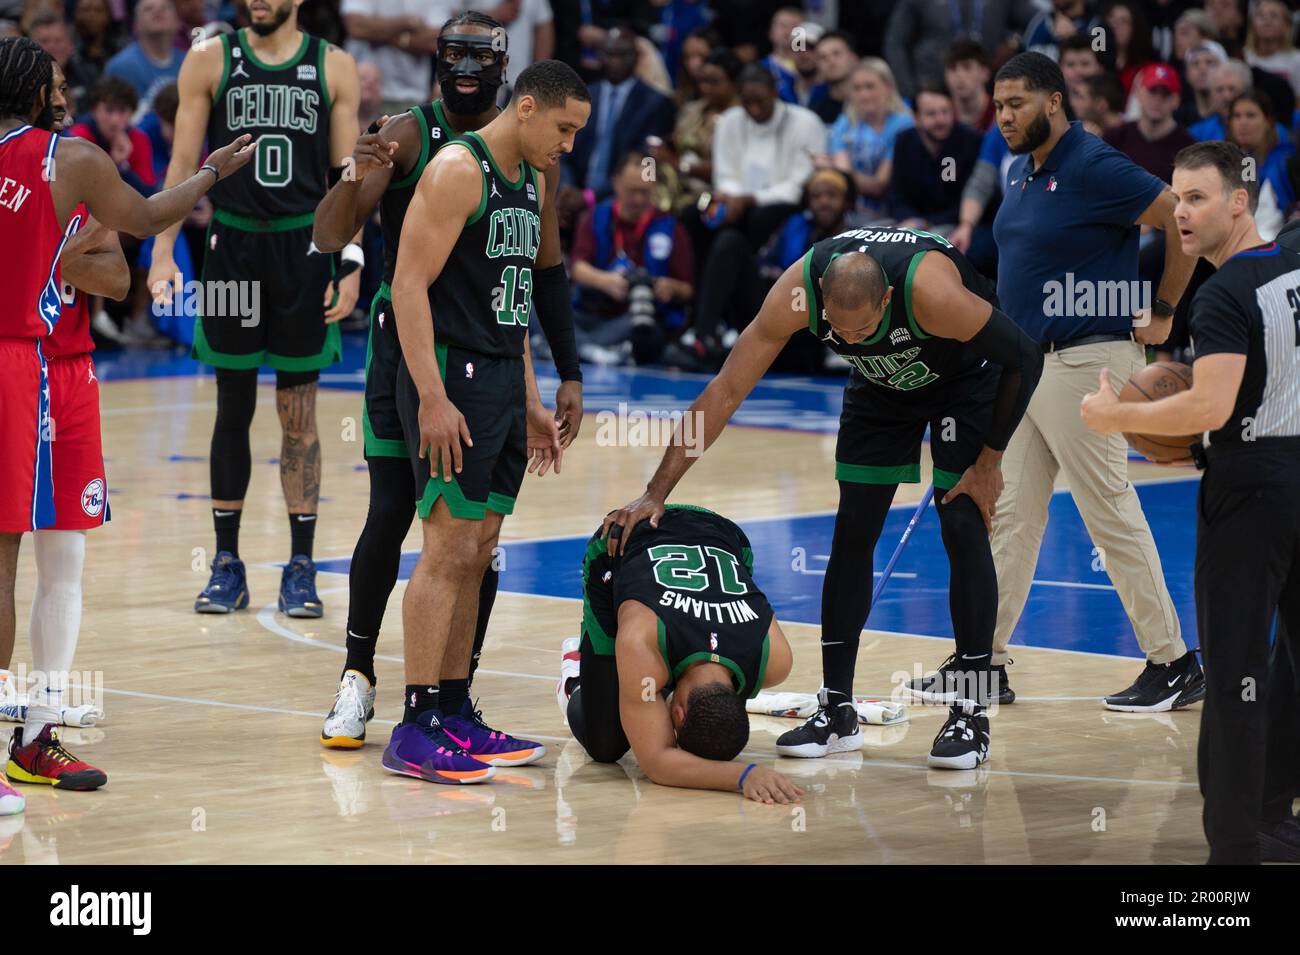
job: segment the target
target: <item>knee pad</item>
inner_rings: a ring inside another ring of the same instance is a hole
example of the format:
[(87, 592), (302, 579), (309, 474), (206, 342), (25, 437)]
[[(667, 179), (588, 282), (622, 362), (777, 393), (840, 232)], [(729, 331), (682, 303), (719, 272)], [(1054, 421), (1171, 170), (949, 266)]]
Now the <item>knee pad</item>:
[(215, 429), (219, 431), (247, 431), (253, 419), (257, 400), (257, 369), (240, 370), (216, 369), (217, 411)]

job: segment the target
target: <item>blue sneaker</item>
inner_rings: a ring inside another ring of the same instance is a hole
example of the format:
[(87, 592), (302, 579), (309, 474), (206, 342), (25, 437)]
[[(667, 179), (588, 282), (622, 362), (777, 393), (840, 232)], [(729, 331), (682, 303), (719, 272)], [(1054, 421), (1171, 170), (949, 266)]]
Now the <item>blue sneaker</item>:
[(430, 710), (422, 714), (416, 723), (396, 725), (382, 758), (382, 766), (391, 772), (441, 784), (468, 784), (486, 782), (494, 776), (496, 770), (467, 753), (443, 728), (436, 711)]
[(445, 716), (443, 724), (448, 735), (462, 746), (468, 754), (490, 766), (524, 766), (540, 760), (546, 753), (546, 747), (540, 743), (517, 738), (488, 726), (482, 719), (481, 712), (467, 699), (464, 703), (460, 713)]
[(244, 563), (228, 551), (220, 551), (212, 561), (210, 580), (195, 601), (194, 610), (199, 613), (224, 614), (247, 607), (249, 602)]
[(296, 554), (283, 569), (278, 606), (280, 611), (292, 617), (307, 618), (319, 618), (323, 616), (323, 606), (317, 594), (315, 583), (316, 570), (314, 562), (306, 556)]

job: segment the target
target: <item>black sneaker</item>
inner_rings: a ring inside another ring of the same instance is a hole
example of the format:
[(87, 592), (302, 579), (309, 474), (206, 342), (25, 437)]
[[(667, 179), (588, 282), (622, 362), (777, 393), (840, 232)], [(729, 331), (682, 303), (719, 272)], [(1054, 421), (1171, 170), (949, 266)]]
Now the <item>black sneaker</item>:
[[(955, 674), (961, 671), (955, 653), (947, 658), (935, 673), (909, 681), (904, 687), (913, 697), (924, 703), (935, 705), (953, 705), (958, 699)], [(991, 687), (997, 690), (996, 702), (1000, 705), (1014, 703), (1016, 696), (1008, 682), (1006, 665), (996, 665), (989, 668)]]
[(859, 727), (857, 709), (852, 699), (833, 705), (829, 704), (827, 692), (823, 689), (819, 694), (819, 707), (817, 712), (799, 728), (782, 734), (776, 742), (776, 750), (779, 755), (792, 757), (811, 758), (823, 757), (829, 754), (860, 750), (864, 741)]
[(1291, 816), (1257, 833), (1261, 854), (1261, 862), (1271, 862), (1300, 863), (1300, 818)]
[(935, 738), (927, 764), (934, 768), (961, 770), (973, 770), (987, 759), (989, 754), (990, 730), (986, 708), (969, 700), (960, 700), (952, 705), (948, 720)]
[(1105, 708), (1123, 712), (1163, 712), (1185, 707), (1201, 700), (1205, 694), (1204, 674), (1192, 650), (1177, 660), (1161, 665), (1147, 661), (1145, 668), (1132, 685), (1119, 693), (1104, 697)]

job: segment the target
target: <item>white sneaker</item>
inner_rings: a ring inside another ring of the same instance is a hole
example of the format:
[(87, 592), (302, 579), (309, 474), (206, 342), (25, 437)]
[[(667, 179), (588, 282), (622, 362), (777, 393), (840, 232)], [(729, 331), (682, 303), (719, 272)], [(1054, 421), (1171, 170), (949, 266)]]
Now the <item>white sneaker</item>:
[(568, 726), (567, 713), (569, 698), (566, 688), (567, 680), (580, 677), (580, 638), (572, 637), (564, 640), (561, 648), (562, 652), (561, 671), (559, 680), (556, 687), (556, 698), (566, 726)]
[(374, 717), (374, 704), (376, 691), (365, 676), (358, 671), (351, 669), (345, 671), (338, 688), (333, 706), (325, 719), (320, 739), (325, 747), (353, 749), (361, 747), (364, 743), (366, 733), (365, 724)]
[(11, 785), (4, 774), (0, 771), (0, 817), (22, 813), (25, 809), (25, 796)]

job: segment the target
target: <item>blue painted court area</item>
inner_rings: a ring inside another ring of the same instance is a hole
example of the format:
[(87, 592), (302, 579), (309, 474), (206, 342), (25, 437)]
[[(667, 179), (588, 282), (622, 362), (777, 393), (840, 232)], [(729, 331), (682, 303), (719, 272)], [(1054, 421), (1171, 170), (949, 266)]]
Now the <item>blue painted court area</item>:
[[(1012, 643), (1032, 646), (1141, 657), (1123, 608), (1096, 556), (1070, 495), (1059, 492), (1053, 499), (1036, 580)], [(755, 577), (770, 599), (779, 619), (819, 625), (821, 584), (832, 537), (834, 514), (815, 514), (748, 522), (743, 525), (755, 551)], [(869, 629), (952, 637), (948, 611), (948, 567), (934, 510), (928, 509), (868, 620)], [(1164, 562), (1164, 571), (1190, 647), (1196, 645), (1192, 577), (1195, 538), (1195, 497), (1197, 482), (1194, 478), (1141, 485), (1138, 492)], [(576, 537), (505, 543), (500, 589), (512, 593), (580, 598), (580, 567), (587, 537)], [(909, 504), (892, 509), (876, 553), (876, 568), (884, 567), (915, 508)], [(320, 561), (319, 571), (346, 574), (350, 559)], [(406, 580), (417, 554), (404, 554), (400, 574)], [(575, 605), (573, 626), (576, 634), (580, 613)], [(869, 589), (874, 582), (864, 579), (861, 586)]]
[[(1054, 496), (1036, 580), (1013, 642), (1037, 646), (1140, 657), (1133, 633), (1068, 494)], [(751, 522), (744, 526), (755, 548), (757, 578), (781, 619), (819, 624), (821, 584), (832, 537), (833, 514), (812, 514)], [(952, 637), (947, 605), (948, 568), (933, 507), (926, 513), (867, 624), (871, 629)], [(707, 376), (650, 368), (589, 368), (584, 369), (585, 428), (598, 428), (600, 412), (668, 415), (685, 410), (709, 380)], [(1195, 528), (1195, 476), (1143, 485), (1138, 490), (1162, 556), (1165, 573), (1190, 646), (1196, 646), (1192, 580)], [(844, 379), (774, 375), (764, 379), (733, 418), (737, 425), (830, 434), (838, 428)], [(501, 588), (512, 593), (580, 598), (580, 563), (587, 537), (506, 543)], [(97, 354), (97, 369), (102, 380), (206, 374), (186, 354), (130, 351)], [(323, 387), (361, 392), (364, 337), (346, 334), (344, 362), (322, 374)], [(907, 505), (892, 510), (877, 550), (876, 569), (884, 567), (915, 507)], [(348, 559), (321, 561), (320, 571), (347, 574)], [(542, 395), (552, 396), (559, 380), (539, 373)], [(401, 565), (402, 580), (414, 564), (415, 554), (406, 554)], [(188, 459), (175, 453), (166, 459), (177, 464)]]

